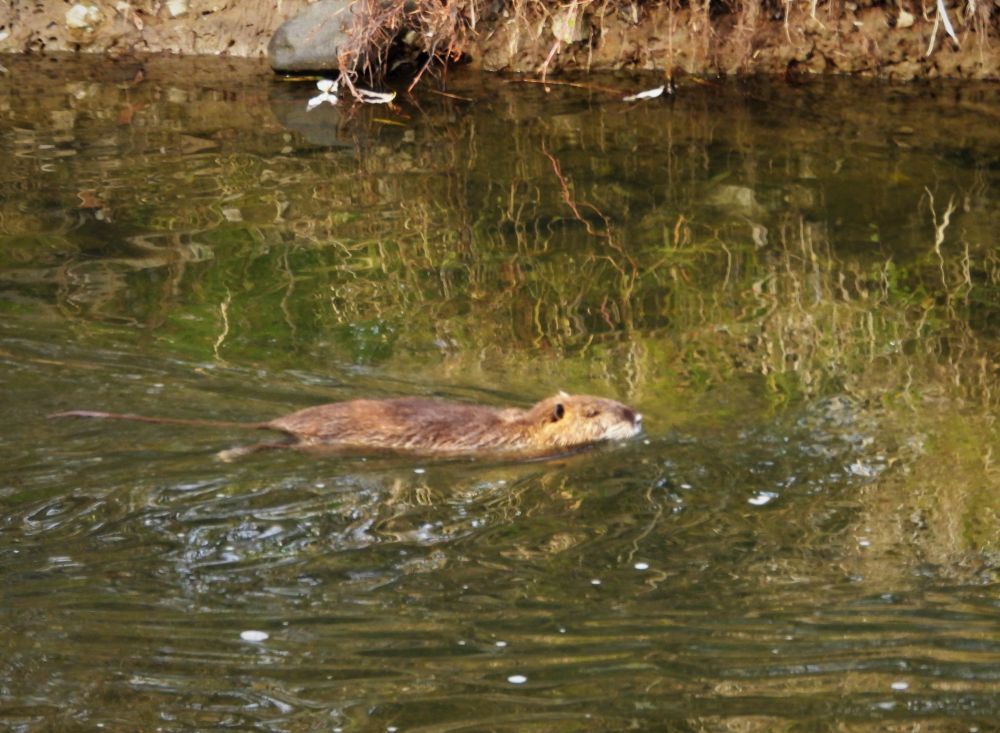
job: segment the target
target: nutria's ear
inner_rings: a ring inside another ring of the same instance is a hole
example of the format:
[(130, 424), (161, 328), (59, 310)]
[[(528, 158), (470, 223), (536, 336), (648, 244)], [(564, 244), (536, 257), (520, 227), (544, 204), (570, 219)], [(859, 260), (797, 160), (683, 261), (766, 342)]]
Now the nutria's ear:
[(558, 395), (556, 396), (563, 397), (569, 397), (569, 394), (563, 390), (559, 390)]
[(562, 419), (565, 413), (565, 409), (562, 403), (556, 403), (553, 408), (551, 416), (551, 422), (556, 422)]

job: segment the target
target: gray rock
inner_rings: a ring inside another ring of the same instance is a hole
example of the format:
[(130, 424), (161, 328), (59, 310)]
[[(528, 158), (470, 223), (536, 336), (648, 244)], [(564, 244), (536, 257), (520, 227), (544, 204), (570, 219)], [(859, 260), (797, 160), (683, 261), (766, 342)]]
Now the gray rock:
[(268, 52), (272, 69), (283, 72), (333, 70), (338, 69), (338, 49), (348, 41), (347, 32), (355, 22), (359, 3), (349, 0), (319, 0), (302, 12), (282, 24), (275, 32), (269, 44)]

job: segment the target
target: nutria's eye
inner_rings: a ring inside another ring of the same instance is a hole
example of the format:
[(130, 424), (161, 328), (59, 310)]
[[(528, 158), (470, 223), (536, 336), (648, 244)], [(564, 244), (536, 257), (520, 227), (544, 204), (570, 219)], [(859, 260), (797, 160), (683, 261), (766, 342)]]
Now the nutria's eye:
[(553, 409), (552, 417), (551, 421), (554, 422), (558, 421), (562, 419), (565, 413), (565, 408), (561, 403), (557, 403)]

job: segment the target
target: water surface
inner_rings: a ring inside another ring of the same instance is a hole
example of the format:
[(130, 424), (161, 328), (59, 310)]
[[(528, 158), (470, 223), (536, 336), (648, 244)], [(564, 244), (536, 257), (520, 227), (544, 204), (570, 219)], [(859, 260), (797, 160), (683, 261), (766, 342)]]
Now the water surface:
[[(304, 108), (313, 86), (273, 80), (259, 65), (218, 61), (106, 61), (8, 58), (0, 82), (0, 380), (4, 426), (0, 433), (0, 720), (9, 730), (506, 731), (991, 730), (1000, 715), (997, 418), (1000, 313), (998, 88), (985, 85), (893, 87), (862, 82), (683, 84), (675, 99), (628, 105), (600, 91), (452, 74), (445, 96), (426, 90), (391, 107)], [(90, 409), (256, 421), (321, 402), (362, 396), (425, 395), (522, 407), (559, 389), (608, 395), (635, 405), (646, 417), (640, 439), (548, 461), (445, 460), (268, 452), (223, 464), (215, 452), (258, 439), (239, 431), (44, 419), (53, 410)], [(657, 81), (606, 76), (598, 84), (632, 91)]]

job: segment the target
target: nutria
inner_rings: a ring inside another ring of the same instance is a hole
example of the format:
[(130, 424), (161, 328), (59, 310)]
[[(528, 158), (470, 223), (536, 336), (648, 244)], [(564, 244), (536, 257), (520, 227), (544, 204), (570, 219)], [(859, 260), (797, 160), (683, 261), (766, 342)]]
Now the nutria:
[(484, 454), (512, 454), (525, 457), (537, 457), (556, 454), (601, 441), (630, 438), (641, 431), (641, 415), (628, 406), (610, 399), (561, 393), (537, 403), (529, 409), (491, 407), (415, 397), (388, 399), (359, 399), (310, 407), (267, 422), (240, 422), (152, 417), (129, 414), (82, 411), (59, 412), (48, 417), (88, 417), (198, 426), (271, 430), (285, 433), (290, 440), (284, 443), (263, 443), (220, 453), (220, 457), (227, 459), (265, 448), (292, 447), (321, 447), (350, 451), (391, 451), (421, 454), (463, 455)]

